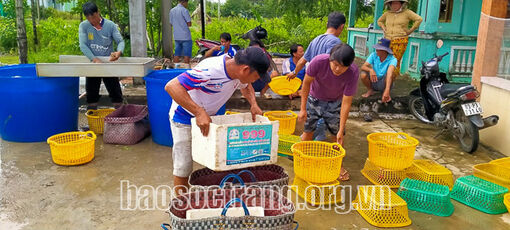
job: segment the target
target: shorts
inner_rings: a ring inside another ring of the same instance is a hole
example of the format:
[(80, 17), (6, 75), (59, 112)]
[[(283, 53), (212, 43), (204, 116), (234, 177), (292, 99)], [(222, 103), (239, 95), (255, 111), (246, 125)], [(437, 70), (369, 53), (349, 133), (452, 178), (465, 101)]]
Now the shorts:
[(263, 81), (265, 80), (258, 79), (258, 80), (252, 83), (252, 87), (253, 87), (255, 92), (261, 92), (263, 88), (264, 89), (267, 86), (269, 82)]
[(304, 126), (304, 132), (313, 132), (317, 127), (318, 121), (322, 118), (326, 126), (331, 133), (335, 135), (338, 133), (339, 129), (340, 118), (341, 100), (335, 101), (323, 101), (309, 95), (307, 99), (306, 110), (307, 108), (307, 119)]
[(175, 54), (173, 55), (180, 57), (184, 56), (187, 57), (191, 57), (192, 55), (192, 47), (193, 43), (192, 40), (175, 40)]
[(187, 125), (170, 120), (171, 126), (172, 135), (174, 144), (172, 149), (173, 169), (173, 175), (180, 177), (189, 177), (192, 172), (193, 167), (193, 163), (191, 149), (191, 143), (192, 139), (191, 134), (191, 125)]
[[(380, 79), (378, 78), (377, 82), (370, 82), (371, 84), (371, 86), (374, 91), (383, 92), (385, 90), (386, 86), (386, 75)], [(366, 76), (370, 76), (370, 74), (368, 72), (364, 71), (362, 72), (368, 75)], [(392, 89), (394, 84), (393, 82), (390, 89)]]

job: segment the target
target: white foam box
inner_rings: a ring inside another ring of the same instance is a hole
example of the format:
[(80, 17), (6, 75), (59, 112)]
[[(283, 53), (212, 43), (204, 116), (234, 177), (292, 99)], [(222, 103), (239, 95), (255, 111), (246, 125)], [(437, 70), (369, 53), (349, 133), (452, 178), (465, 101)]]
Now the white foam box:
[(253, 122), (251, 113), (242, 113), (233, 115), (211, 116), (212, 122), (210, 125), (208, 137), (203, 136), (200, 129), (196, 124), (195, 118), (191, 119), (192, 133), (192, 157), (194, 161), (214, 171), (222, 171), (271, 164), (275, 164), (277, 161), (278, 137), (279, 121), (270, 121), (267, 117), (261, 116), (256, 116), (256, 121)]

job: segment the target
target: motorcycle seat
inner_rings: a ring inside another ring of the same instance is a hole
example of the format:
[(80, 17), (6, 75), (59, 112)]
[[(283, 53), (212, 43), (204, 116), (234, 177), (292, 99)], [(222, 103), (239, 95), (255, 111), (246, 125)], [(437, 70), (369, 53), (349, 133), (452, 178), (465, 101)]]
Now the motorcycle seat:
[(440, 92), (441, 96), (444, 98), (450, 97), (455, 95), (456, 94), (461, 91), (467, 90), (475, 87), (471, 86), (473, 85), (465, 84), (445, 84), (441, 87)]

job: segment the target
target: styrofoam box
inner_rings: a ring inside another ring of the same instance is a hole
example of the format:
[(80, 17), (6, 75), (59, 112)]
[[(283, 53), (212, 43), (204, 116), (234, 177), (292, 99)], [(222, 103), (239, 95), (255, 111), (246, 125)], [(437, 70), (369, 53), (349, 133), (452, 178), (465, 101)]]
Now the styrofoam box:
[(278, 137), (279, 121), (271, 121), (266, 117), (257, 115), (255, 123), (253, 122), (251, 113), (242, 113), (233, 115), (211, 116), (212, 122), (210, 125), (208, 137), (203, 136), (200, 129), (196, 124), (195, 118), (191, 119), (192, 127), (192, 157), (194, 161), (215, 171), (223, 171), (248, 167), (271, 164), (275, 164), (277, 161)]

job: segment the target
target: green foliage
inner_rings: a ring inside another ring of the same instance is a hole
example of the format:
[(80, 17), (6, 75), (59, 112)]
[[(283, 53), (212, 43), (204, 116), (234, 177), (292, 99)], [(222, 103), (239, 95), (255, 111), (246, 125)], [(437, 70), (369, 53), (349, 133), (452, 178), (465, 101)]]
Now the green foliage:
[[(16, 17), (15, 0), (0, 0), (2, 3), (4, 7), (4, 11), (5, 17), (11, 19), (15, 19)], [(25, 11), (24, 10), (25, 15), (28, 15), (29, 13), (29, 8), (28, 4), (26, 0), (24, 0), (23, 3)]]
[[(211, 23), (206, 25), (206, 39), (215, 40), (219, 40), (220, 33), (227, 32), (232, 35), (232, 43), (240, 45), (242, 47), (247, 47), (249, 42), (240, 38), (239, 35), (243, 34), (261, 24), (268, 32), (268, 38), (264, 40), (267, 49), (272, 52), (276, 52), (285, 53), (289, 52), (290, 45), (297, 43), (301, 44), (307, 47), (312, 40), (317, 36), (326, 32), (327, 17), (319, 18), (303, 18), (302, 23), (296, 26), (293, 24), (288, 22), (283, 18), (262, 19), (262, 23), (255, 19), (240, 18), (234, 17), (230, 17), (228, 18), (222, 18), (221, 20), (213, 19)], [(201, 37), (201, 32), (199, 26), (195, 26), (191, 28), (193, 41)], [(345, 42), (347, 38), (347, 32), (345, 29), (339, 38)], [(193, 50), (193, 54), (195, 55), (199, 48), (194, 45)]]
[(372, 23), (374, 23), (374, 19), (373, 15), (370, 15), (362, 18), (358, 18), (355, 24), (355, 27), (360, 28), (367, 28)]
[[(218, 0), (208, 0), (207, 11), (212, 21), (206, 25), (206, 39), (219, 40), (219, 35), (223, 32), (228, 32), (232, 35), (233, 43), (245, 48), (249, 42), (238, 37), (260, 24), (268, 30), (268, 37), (264, 42), (268, 51), (287, 53), (290, 45), (296, 42), (307, 47), (313, 38), (325, 32), (328, 14), (333, 11), (344, 12), (348, 17), (349, 1), (327, 0), (227, 0), (221, 7), (221, 20), (217, 19)], [(67, 54), (81, 54), (78, 42), (78, 36), (79, 18), (85, 19), (81, 14), (81, 5), (88, 1), (92, 1), (97, 4), (102, 16), (118, 24), (122, 35), (126, 43), (125, 55), (130, 55), (129, 26), (129, 10), (128, 1), (124, 0), (56, 0), (60, 3), (75, 1), (77, 6), (70, 13), (62, 12), (49, 8), (41, 9), (41, 20), (38, 29), (39, 46), (34, 51), (32, 22), (27, 20), (27, 34), (29, 45), (29, 62), (58, 62), (58, 55)], [(161, 0), (146, 0), (147, 27), (149, 40), (148, 55), (161, 56)], [(15, 20), (7, 18), (0, 18), (0, 52), (15, 54), (17, 45)], [(366, 27), (373, 22), (372, 9), (373, 2), (365, 4), (365, 0), (358, 0), (356, 27)], [(14, 0), (2, 0), (6, 13), (15, 18)], [(197, 19), (194, 19), (191, 31), (193, 40), (199, 39), (201, 35), (201, 29)], [(198, 0), (191, 0), (188, 7), (189, 11), (193, 12), (198, 6)], [(346, 28), (339, 38), (346, 42), (347, 31)], [(25, 13), (30, 16), (29, 6), (25, 6)], [(198, 47), (194, 45), (192, 54), (196, 54)], [(410, 8), (414, 7), (416, 0), (412, 0)], [(179, 1), (172, 1), (175, 6)]]
[(17, 47), (17, 35), (16, 24), (15, 19), (4, 18), (0, 18), (0, 54), (3, 53), (12, 53), (14, 52), (16, 47)]
[(19, 59), (17, 55), (13, 55), (9, 54), (10, 55), (0, 55), (0, 67), (1, 65), (5, 65), (18, 64), (19, 63)]
[(43, 19), (50, 18), (60, 18), (66, 20), (78, 20), (80, 19), (79, 14), (74, 14), (70, 12), (65, 12), (57, 10), (53, 8), (44, 8), (42, 9), (42, 13), (41, 15)]
[(37, 27), (38, 33), (39, 45), (37, 48), (37, 52), (34, 51), (33, 37), (33, 33), (30, 26), (27, 25), (27, 34), (29, 45), (29, 63), (44, 62), (58, 62), (59, 55), (80, 55), (81, 53), (79, 48), (78, 31), (80, 22), (77, 20), (64, 20), (60, 18), (49, 18), (46, 20), (41, 20), (39, 25)]

